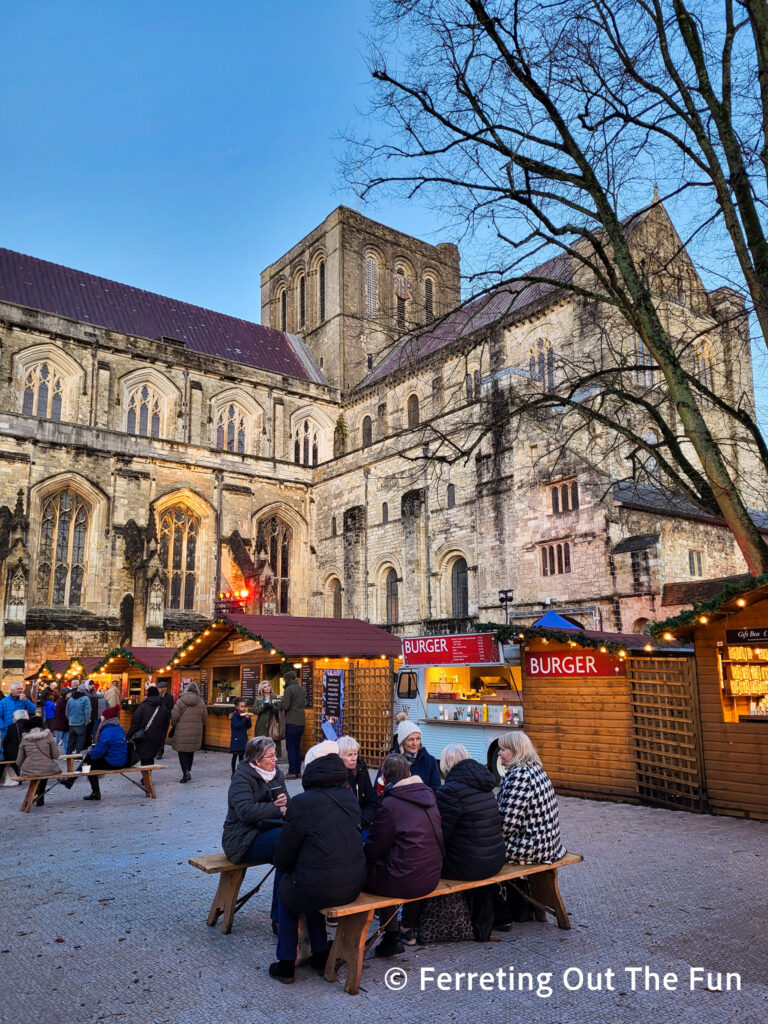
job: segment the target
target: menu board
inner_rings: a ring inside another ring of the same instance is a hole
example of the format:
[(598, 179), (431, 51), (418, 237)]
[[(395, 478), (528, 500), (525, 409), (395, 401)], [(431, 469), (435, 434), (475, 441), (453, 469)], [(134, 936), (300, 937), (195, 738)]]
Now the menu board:
[(307, 663), (302, 665), (301, 672), (301, 684), (305, 693), (305, 705), (308, 709), (313, 706), (313, 663)]
[(204, 703), (208, 704), (208, 672), (207, 668), (201, 668), (200, 672), (199, 685), (200, 694)]
[(404, 665), (467, 665), (502, 664), (499, 646), (490, 633), (477, 633), (440, 636), (412, 637), (402, 639)]
[(752, 628), (734, 629), (726, 630), (726, 641), (728, 645), (764, 645), (768, 644), (768, 628), (764, 627), (750, 627)]
[(241, 696), (249, 707), (253, 704), (256, 698), (258, 686), (260, 682), (260, 665), (253, 666), (243, 665), (241, 668)]

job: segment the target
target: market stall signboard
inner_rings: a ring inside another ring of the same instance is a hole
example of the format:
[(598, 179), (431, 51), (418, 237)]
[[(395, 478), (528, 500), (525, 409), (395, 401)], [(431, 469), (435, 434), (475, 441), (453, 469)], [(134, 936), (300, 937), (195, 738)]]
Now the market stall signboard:
[(241, 696), (248, 706), (252, 705), (256, 699), (258, 686), (260, 681), (260, 667), (243, 665), (241, 668)]
[(313, 705), (313, 663), (307, 663), (302, 665), (301, 672), (301, 684), (305, 693), (305, 706), (310, 709)]
[(726, 641), (728, 645), (768, 645), (768, 627), (754, 627), (741, 629), (726, 630)]
[(527, 678), (544, 677), (600, 677), (625, 675), (625, 665), (623, 661), (609, 654), (595, 651), (566, 652), (525, 652), (525, 670)]
[(502, 663), (498, 643), (494, 641), (490, 633), (479, 633), (442, 636), (410, 637), (402, 639), (404, 666), (427, 665), (497, 665)]

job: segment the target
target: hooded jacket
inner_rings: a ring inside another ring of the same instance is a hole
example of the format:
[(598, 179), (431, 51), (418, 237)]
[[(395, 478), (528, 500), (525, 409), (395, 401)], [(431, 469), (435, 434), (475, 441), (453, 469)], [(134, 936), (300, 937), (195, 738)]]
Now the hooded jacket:
[(283, 828), (274, 851), (274, 862), (277, 869), (286, 873), (279, 883), (280, 900), (294, 913), (319, 910), (324, 907), (346, 903), (355, 899), (362, 890), (366, 872), (365, 858), (360, 840), (361, 813), (359, 805), (347, 783), (347, 769), (337, 753), (320, 757), (306, 766), (302, 780), (305, 792), (295, 797), (288, 807)]
[(449, 772), (444, 784), (436, 794), (437, 806), (441, 816), (445, 854), (442, 873), (443, 877), (458, 880), (474, 880), (491, 877), (503, 867), (506, 856), (501, 817), (493, 791), (496, 784), (494, 775), (474, 759), (466, 759), (456, 764)]
[(207, 716), (207, 710), (200, 694), (194, 691), (187, 690), (179, 698), (175, 705), (171, 714), (171, 724), (176, 727), (170, 743), (176, 752), (194, 752), (201, 749), (203, 743), (204, 729)]
[(248, 849), (258, 833), (264, 829), (282, 825), (283, 817), (279, 808), (275, 806), (270, 787), (286, 789), (283, 772), (278, 768), (274, 779), (269, 785), (248, 761), (241, 761), (238, 766), (229, 786), (228, 797), (228, 812), (223, 826), (222, 847), (227, 857), (234, 863), (242, 863)]
[(362, 828), (368, 829), (371, 825), (379, 804), (379, 799), (372, 784), (367, 766), (362, 758), (358, 756), (356, 768), (348, 773), (348, 783), (360, 806), (362, 818)]
[(87, 694), (79, 690), (73, 692), (66, 704), (65, 713), (70, 727), (75, 727), (90, 724), (91, 720), (91, 701)]
[(50, 776), (61, 774), (62, 769), (56, 760), (61, 753), (50, 731), (44, 728), (35, 728), (26, 733), (22, 737), (16, 760), (22, 777), (39, 775)]
[(369, 864), (364, 889), (380, 895), (408, 898), (419, 898), (432, 892), (441, 876), (443, 858), (441, 825), (434, 792), (420, 778), (412, 775), (385, 792), (375, 816), (364, 851)]
[(132, 739), (134, 734), (141, 729), (145, 729), (145, 736), (141, 739), (133, 740), (136, 752), (141, 759), (154, 758), (164, 744), (170, 720), (170, 713), (161, 696), (153, 695), (145, 698), (134, 713), (127, 734), (127, 739)]
[(97, 739), (90, 752), (91, 761), (104, 758), (111, 767), (117, 768), (124, 767), (127, 762), (127, 742), (125, 733), (117, 718), (102, 719), (97, 735)]

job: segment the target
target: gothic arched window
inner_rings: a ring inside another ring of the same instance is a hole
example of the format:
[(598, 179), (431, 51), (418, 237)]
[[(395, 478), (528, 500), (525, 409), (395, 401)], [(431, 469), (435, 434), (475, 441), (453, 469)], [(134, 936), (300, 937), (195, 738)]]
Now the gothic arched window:
[(424, 283), (425, 305), (425, 323), (430, 324), (435, 320), (434, 311), (434, 285), (431, 278), (426, 278)]
[(341, 583), (339, 579), (335, 577), (330, 581), (330, 593), (331, 613), (333, 618), (342, 618), (342, 592)]
[(148, 437), (160, 437), (162, 406), (162, 399), (150, 384), (142, 383), (133, 390), (128, 398), (126, 428), (128, 433)]
[(365, 306), (367, 318), (372, 319), (378, 314), (377, 288), (377, 264), (375, 258), (369, 255), (365, 260)]
[(184, 504), (178, 504), (164, 510), (159, 517), (159, 535), (158, 554), (163, 570), (166, 583), (166, 607), (173, 609), (181, 609), (190, 610), (194, 608), (196, 581), (197, 576), (196, 563), (197, 545), (200, 528), (200, 519)]
[(372, 420), (370, 416), (365, 416), (362, 422), (361, 435), (362, 448), (369, 447), (372, 443)]
[(318, 317), (319, 323), (324, 323), (326, 315), (325, 307), (326, 301), (326, 267), (325, 260), (321, 260), (318, 265)]
[(279, 310), (279, 329), (284, 332), (287, 330), (287, 293), (284, 287), (280, 293), (278, 300)]
[(451, 483), (452, 484), (448, 484), (447, 491), (447, 507), (450, 509), (454, 508), (456, 503), (455, 492), (455, 485)]
[(218, 449), (245, 454), (245, 426), (246, 420), (244, 412), (238, 405), (231, 403), (222, 410), (217, 417), (216, 432), (216, 443)]
[(22, 409), (22, 413), (26, 415), (34, 415), (40, 418), (60, 421), (62, 417), (63, 387), (63, 379), (58, 369), (51, 363), (44, 361), (30, 367), (25, 376)]
[(299, 329), (305, 328), (306, 324), (306, 277), (302, 274), (298, 281), (298, 325)]
[(398, 589), (398, 579), (395, 569), (390, 569), (387, 574), (385, 583), (386, 595), (386, 624), (393, 624), (399, 622)]
[(294, 462), (299, 465), (312, 466), (317, 466), (319, 454), (318, 431), (316, 425), (309, 420), (304, 420), (297, 425), (294, 434)]
[(383, 502), (382, 507), (382, 523), (387, 524), (389, 520), (389, 510), (387, 502)]
[(420, 418), (419, 405), (419, 400), (417, 394), (411, 394), (408, 399), (407, 404), (407, 420), (409, 428), (415, 427), (419, 425)]
[(84, 573), (85, 544), (89, 518), (87, 508), (77, 496), (67, 489), (48, 498), (43, 504), (37, 575), (37, 602), (44, 605), (77, 607), (81, 605)]
[(289, 614), (289, 601), (292, 531), (290, 527), (275, 515), (259, 523), (257, 539), (257, 552), (265, 554), (273, 576), (275, 591), (275, 606), (278, 614)]
[(453, 564), (451, 571), (452, 591), (452, 618), (465, 618), (468, 614), (468, 569), (466, 560), (462, 557), (457, 559)]
[(544, 339), (538, 339), (530, 350), (529, 369), (531, 378), (538, 381), (545, 390), (554, 390), (554, 355), (550, 342)]

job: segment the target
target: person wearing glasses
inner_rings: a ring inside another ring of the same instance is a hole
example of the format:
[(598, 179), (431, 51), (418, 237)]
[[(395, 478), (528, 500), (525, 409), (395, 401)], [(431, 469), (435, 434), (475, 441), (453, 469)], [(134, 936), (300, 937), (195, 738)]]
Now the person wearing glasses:
[[(273, 864), (273, 855), (289, 802), (284, 776), (277, 764), (277, 755), (274, 741), (268, 737), (254, 737), (249, 740), (246, 746), (244, 759), (238, 764), (230, 784), (228, 794), (228, 812), (223, 826), (222, 845), (225, 854), (233, 863)], [(277, 928), (277, 895), (274, 886), (271, 913), (274, 932)]]

